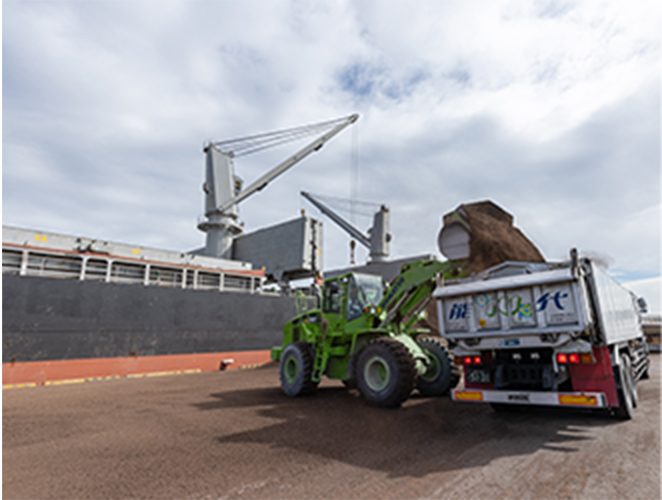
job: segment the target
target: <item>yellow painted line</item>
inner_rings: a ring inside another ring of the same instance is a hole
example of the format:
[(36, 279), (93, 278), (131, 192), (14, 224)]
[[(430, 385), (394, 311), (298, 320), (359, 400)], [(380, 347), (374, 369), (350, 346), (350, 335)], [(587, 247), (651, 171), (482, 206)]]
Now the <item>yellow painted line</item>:
[(3, 385), (2, 388), (3, 390), (10, 389), (17, 389), (29, 387), (35, 387), (38, 385), (35, 383), (21, 383), (19, 384), (11, 384)]
[[(163, 376), (200, 373), (201, 369), (188, 369), (186, 370), (182, 370), (136, 374), (130, 374), (125, 377), (119, 376), (94, 377), (71, 379), (46, 381), (42, 384), (45, 386), (56, 386), (90, 382), (97, 382), (122, 379), (123, 378), (130, 378), (132, 379)], [(36, 387), (40, 384), (34, 383), (23, 383), (19, 384), (10, 384), (2, 386), (3, 390), (10, 389), (17, 389), (29, 387)]]
[(202, 371), (199, 369), (190, 369), (188, 370), (180, 370), (172, 371), (156, 372), (133, 374), (127, 375), (127, 378), (145, 378), (158, 377), (172, 375), (174, 375), (200, 373)]
[(45, 387), (46, 386), (55, 385), (66, 385), (86, 382), (86, 378), (80, 378), (76, 379), (70, 379), (60, 380), (48, 381), (44, 382)]

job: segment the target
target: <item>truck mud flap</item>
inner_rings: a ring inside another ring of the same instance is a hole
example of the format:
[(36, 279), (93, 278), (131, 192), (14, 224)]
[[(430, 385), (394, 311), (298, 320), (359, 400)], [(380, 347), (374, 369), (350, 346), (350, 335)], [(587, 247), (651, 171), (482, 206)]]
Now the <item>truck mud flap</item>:
[(451, 394), (453, 401), (465, 402), (510, 404), (540, 406), (580, 407), (585, 408), (603, 408), (607, 407), (606, 394), (597, 392), (577, 392), (567, 393), (551, 392), (529, 391), (502, 391), (475, 389), (454, 389)]

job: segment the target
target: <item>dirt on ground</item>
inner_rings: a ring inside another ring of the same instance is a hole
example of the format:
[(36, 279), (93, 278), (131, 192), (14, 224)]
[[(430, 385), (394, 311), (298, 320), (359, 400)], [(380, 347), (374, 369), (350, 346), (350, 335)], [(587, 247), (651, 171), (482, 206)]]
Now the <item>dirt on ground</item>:
[(639, 383), (639, 406), (632, 421), (621, 421), (599, 414), (574, 410), (542, 409), (496, 414), (488, 405), (454, 403), (448, 398), (411, 397), (400, 409), (388, 410), (366, 406), (356, 391), (348, 391), (338, 382), (324, 381), (314, 396), (293, 399), (282, 395), (275, 363), (259, 369), (85, 383), (3, 391), (3, 497), (7, 499), (220, 498), (490, 498), (660, 499), (660, 355), (653, 358), (651, 379)]

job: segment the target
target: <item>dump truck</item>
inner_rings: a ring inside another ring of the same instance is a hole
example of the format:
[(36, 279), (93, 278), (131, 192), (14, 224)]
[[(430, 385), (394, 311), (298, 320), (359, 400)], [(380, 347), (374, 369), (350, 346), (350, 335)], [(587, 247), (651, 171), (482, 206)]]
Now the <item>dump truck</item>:
[(282, 390), (286, 395), (294, 397), (314, 393), (323, 376), (343, 381), (347, 388), (358, 388), (362, 397), (370, 404), (381, 407), (398, 407), (416, 389), (424, 396), (439, 396), (447, 393), (459, 381), (459, 371), (455, 369), (452, 357), (441, 339), (429, 336), (430, 331), (417, 327), (438, 282), (444, 276), (456, 273), (453, 263), (427, 259), (402, 266), (401, 273), (387, 286), (381, 276), (358, 273), (349, 273), (323, 281), (319, 307), (300, 313), (284, 326), (282, 346), (272, 348), (271, 357), (280, 363), (279, 373)]
[(638, 403), (637, 382), (648, 377), (650, 360), (648, 348), (641, 326), (641, 316), (636, 297), (610, 277), (605, 270), (588, 258), (580, 258), (573, 248), (568, 261), (555, 263), (506, 262), (495, 266), (475, 276), (439, 286), (432, 294), (437, 303), (440, 333), (447, 341), (463, 371), (463, 386), (451, 391), (453, 401), (491, 404), (496, 411), (534, 405), (602, 409), (621, 419), (630, 419)]

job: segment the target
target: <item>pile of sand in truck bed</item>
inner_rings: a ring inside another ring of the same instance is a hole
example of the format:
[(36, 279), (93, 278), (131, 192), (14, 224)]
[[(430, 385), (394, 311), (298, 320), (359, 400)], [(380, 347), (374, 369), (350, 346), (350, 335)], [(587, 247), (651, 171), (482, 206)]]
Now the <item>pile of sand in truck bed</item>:
[(478, 273), (488, 268), (506, 261), (544, 262), (545, 260), (539, 250), (520, 230), (513, 226), (513, 216), (491, 201), (479, 202), (461, 205), (443, 217), (444, 225), (454, 223), (459, 219), (468, 225), (470, 237), (469, 245), (470, 249), (470, 257), (463, 262), (461, 267), (470, 274)]
[[(546, 262), (544, 257), (534, 244), (518, 229), (513, 226), (513, 216), (491, 201), (483, 201), (475, 203), (463, 204), (443, 216), (444, 226), (459, 223), (469, 232), (469, 257), (459, 262), (461, 269), (470, 274), (475, 274), (506, 261)], [(439, 331), (435, 301), (431, 301), (427, 308), (428, 318), (422, 322), (422, 326), (431, 329), (431, 333), (435, 334)]]

